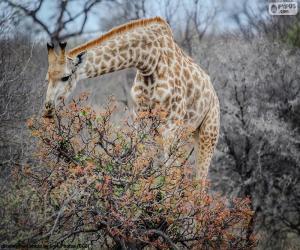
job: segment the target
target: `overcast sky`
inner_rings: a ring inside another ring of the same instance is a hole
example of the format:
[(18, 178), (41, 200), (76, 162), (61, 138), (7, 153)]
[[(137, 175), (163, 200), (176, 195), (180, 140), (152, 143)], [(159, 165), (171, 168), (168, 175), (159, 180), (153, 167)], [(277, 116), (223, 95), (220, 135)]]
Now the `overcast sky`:
[[(235, 29), (236, 25), (231, 18), (232, 12), (238, 12), (241, 7), (242, 0), (203, 0), (203, 13), (211, 11), (213, 7), (218, 7), (220, 12), (214, 24), (214, 28), (218, 31), (223, 31)], [(100, 4), (101, 8), (97, 7), (94, 14), (90, 15), (86, 26), (86, 30), (98, 30), (100, 26), (100, 18), (108, 18), (113, 12), (113, 10)], [(45, 20), (49, 20), (54, 13), (55, 5), (54, 1), (50, 0), (46, 0), (46, 2), (43, 7), (40, 13), (40, 17)], [(154, 5), (150, 0), (148, 0), (148, 9), (151, 9), (149, 16), (162, 16), (163, 14), (160, 9), (159, 4), (163, 4), (164, 0), (158, 1), (153, 1), (157, 4)], [(249, 6), (255, 11), (257, 8), (257, 4), (260, 0), (253, 0), (249, 2)], [(185, 17), (179, 15), (183, 15), (184, 11), (183, 6), (180, 6), (177, 12), (178, 17), (179, 21), (180, 19)], [(75, 13), (81, 1), (81, 0), (72, 3), (71, 7)], [(188, 4), (189, 0), (181, 0), (181, 4)], [(76, 23), (72, 25), (76, 26)]]

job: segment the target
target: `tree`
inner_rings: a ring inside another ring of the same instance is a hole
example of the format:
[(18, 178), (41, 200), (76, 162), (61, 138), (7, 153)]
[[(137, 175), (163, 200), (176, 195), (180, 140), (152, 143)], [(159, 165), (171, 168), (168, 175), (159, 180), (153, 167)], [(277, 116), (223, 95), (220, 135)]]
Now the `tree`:
[[(186, 1), (183, 5), (185, 12), (185, 16), (181, 24), (178, 24), (179, 28), (181, 32), (179, 43), (184, 47), (189, 55), (192, 55), (193, 51), (193, 48), (195, 44), (195, 40), (200, 42), (206, 34), (209, 28), (212, 28), (212, 24), (218, 13), (218, 8), (214, 5), (210, 10), (204, 1), (194, 0), (190, 1)], [(203, 9), (208, 9), (204, 13)]]
[(246, 42), (242, 39), (235, 40), (231, 38), (226, 46), (220, 46), (219, 42), (212, 46), (207, 58), (212, 58), (209, 63), (209, 70), (218, 91), (221, 103), (221, 131), (220, 142), (218, 146), (219, 154), (212, 167), (212, 182), (218, 191), (217, 185), (222, 190), (227, 190), (228, 195), (245, 196), (250, 196), (256, 219), (253, 230), (263, 232), (265, 238), (261, 240), (261, 245), (265, 242), (270, 248), (278, 246), (280, 241), (288, 241), (299, 236), (297, 232), (298, 218), (297, 214), (298, 208), (297, 202), (291, 202), (298, 200), (299, 180), (299, 114), (298, 110), (300, 89), (298, 84), (299, 74), (294, 66), (299, 63), (299, 50), (291, 49), (280, 44), (263, 39), (256, 41)]
[[(39, 15), (42, 9), (46, 2), (45, 0), (38, 0), (33, 3), (19, 3), (15, 1), (9, 0), (2, 0), (2, 2), (6, 4), (14, 10), (18, 10), (22, 11), (25, 16), (31, 18), (34, 24), (37, 24), (40, 28), (52, 41), (56, 42), (65, 40), (72, 37), (78, 36), (84, 33), (88, 18), (92, 11), (103, 0), (85, 0), (83, 4), (76, 6), (76, 10), (75, 12), (71, 5), (76, 2), (74, 0), (62, 1), (55, 1), (56, 7), (55, 12), (51, 18), (51, 20), (46, 20), (40, 17)], [(69, 25), (76, 23), (76, 29), (71, 31), (67, 32), (66, 31)], [(77, 7), (80, 6), (80, 9)]]
[(272, 41), (273, 40), (290, 44), (290, 45), (299, 47), (300, 30), (299, 27), (300, 14), (293, 16), (273, 16), (268, 13), (270, 1), (262, 1), (253, 6), (252, 1), (245, 0), (241, 2), (241, 7), (234, 10), (232, 14), (232, 18), (237, 25), (240, 32), (246, 39), (253, 38), (256, 36), (264, 36), (268, 38)]

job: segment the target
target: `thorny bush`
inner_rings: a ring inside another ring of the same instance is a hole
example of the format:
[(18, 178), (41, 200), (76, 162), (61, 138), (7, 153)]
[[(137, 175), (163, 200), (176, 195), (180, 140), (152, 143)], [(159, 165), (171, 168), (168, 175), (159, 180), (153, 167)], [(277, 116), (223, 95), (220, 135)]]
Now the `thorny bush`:
[(250, 249), (256, 244), (255, 236), (247, 234), (249, 223), (253, 214), (249, 206), (249, 199), (237, 199), (230, 201), (217, 195), (208, 194), (207, 183), (191, 179), (193, 170), (188, 160), (191, 153), (188, 149), (190, 131), (182, 126), (177, 139), (170, 142), (167, 159), (162, 150), (164, 142), (160, 136), (165, 120), (166, 114), (158, 110), (139, 113), (135, 119), (126, 119), (117, 126), (111, 120), (115, 107), (114, 101), (110, 100), (103, 112), (96, 113), (92, 108), (86, 105), (87, 95), (83, 95), (67, 105), (63, 105), (56, 110), (54, 119), (40, 118), (33, 118), (28, 121), (28, 125), (34, 137), (36, 137), (39, 145), (37, 154), (46, 168), (25, 169), (23, 173), (31, 180), (30, 185), (36, 194), (34, 202), (39, 214), (24, 238), (19, 241), (25, 244), (41, 243), (58, 246), (68, 243), (76, 243), (101, 246), (105, 248), (138, 249), (148, 248), (163, 249)]

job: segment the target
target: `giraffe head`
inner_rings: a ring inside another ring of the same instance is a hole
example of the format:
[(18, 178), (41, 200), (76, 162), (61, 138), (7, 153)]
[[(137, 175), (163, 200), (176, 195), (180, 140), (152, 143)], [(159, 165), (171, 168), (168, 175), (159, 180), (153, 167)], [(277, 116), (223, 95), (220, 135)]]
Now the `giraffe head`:
[(45, 81), (48, 85), (45, 104), (44, 117), (52, 118), (54, 109), (62, 102), (62, 100), (67, 98), (71, 92), (75, 88), (77, 81), (77, 77), (76, 70), (78, 66), (82, 61), (82, 57), (83, 53), (79, 54), (74, 60), (66, 56), (65, 48), (67, 43), (63, 42), (64, 43), (59, 43), (60, 49), (59, 53), (57, 55), (54, 49), (54, 45), (47, 43), (48, 55), (48, 70)]

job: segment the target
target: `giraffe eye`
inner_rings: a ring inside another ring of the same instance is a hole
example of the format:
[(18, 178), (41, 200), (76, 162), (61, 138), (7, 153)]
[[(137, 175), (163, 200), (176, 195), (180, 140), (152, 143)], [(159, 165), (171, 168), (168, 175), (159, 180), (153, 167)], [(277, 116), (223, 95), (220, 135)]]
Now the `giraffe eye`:
[(61, 81), (66, 82), (64, 81), (68, 81), (68, 79), (69, 79), (71, 75), (67, 75), (69, 76), (65, 76), (61, 78)]

